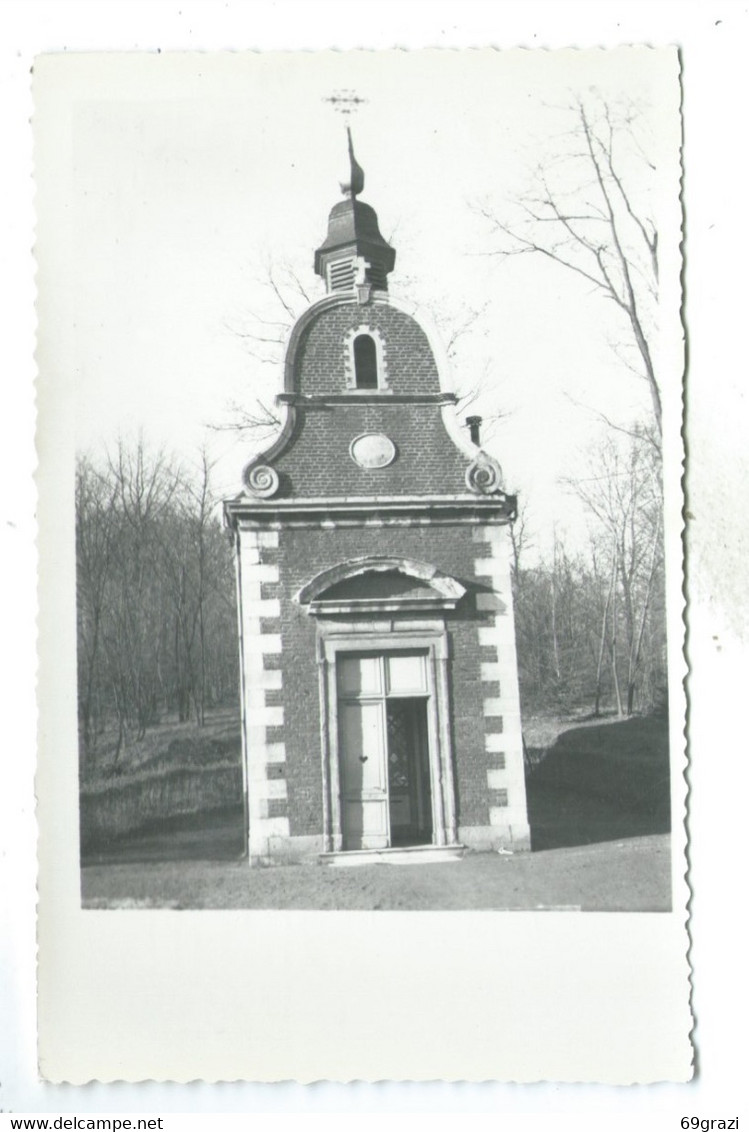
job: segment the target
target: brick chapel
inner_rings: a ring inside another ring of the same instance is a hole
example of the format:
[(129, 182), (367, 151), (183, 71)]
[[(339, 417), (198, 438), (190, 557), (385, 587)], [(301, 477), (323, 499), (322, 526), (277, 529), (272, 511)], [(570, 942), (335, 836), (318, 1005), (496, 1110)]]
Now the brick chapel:
[(445, 388), (445, 364), (433, 335), (387, 292), (396, 252), (382, 237), (374, 209), (360, 199), (365, 177), (355, 159), (349, 134), (350, 176), (329, 216), (327, 235), (313, 261), (327, 293), (303, 312), (290, 334), (285, 354), (283, 391), (277, 399), (286, 419), (275, 443), (245, 467), (242, 493), (225, 503), (226, 520), (235, 540), (238, 584), (243, 745), (250, 862), (257, 863), (317, 857), (328, 863), (450, 859), (466, 849), (529, 848), (510, 568), (509, 525), (515, 517), (516, 500), (502, 489), (500, 466), (455, 419), (456, 396)]

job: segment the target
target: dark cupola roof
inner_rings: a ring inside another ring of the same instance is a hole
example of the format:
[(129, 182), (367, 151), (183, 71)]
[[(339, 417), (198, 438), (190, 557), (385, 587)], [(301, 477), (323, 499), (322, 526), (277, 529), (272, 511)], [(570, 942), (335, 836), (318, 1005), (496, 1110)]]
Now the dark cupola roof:
[(353, 290), (360, 287), (387, 291), (387, 275), (393, 268), (395, 261), (395, 251), (384, 239), (379, 230), (377, 215), (372, 207), (356, 198), (364, 186), (364, 172), (355, 159), (350, 129), (347, 129), (350, 170), (350, 177), (340, 185), (346, 199), (337, 203), (330, 212), (326, 239), (315, 253), (314, 271), (324, 279), (328, 293)]

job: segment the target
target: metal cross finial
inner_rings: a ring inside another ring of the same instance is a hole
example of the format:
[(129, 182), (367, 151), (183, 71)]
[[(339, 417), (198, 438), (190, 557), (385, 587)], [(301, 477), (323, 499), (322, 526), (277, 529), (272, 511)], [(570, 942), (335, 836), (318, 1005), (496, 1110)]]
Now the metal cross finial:
[(350, 117), (360, 106), (368, 101), (367, 99), (357, 95), (355, 91), (348, 89), (343, 89), (334, 92), (330, 96), (323, 98), (323, 101), (329, 103), (335, 111), (342, 114), (347, 121)]
[(350, 125), (351, 116), (367, 99), (360, 97), (354, 90), (346, 89), (337, 91), (322, 100), (332, 105), (335, 111), (343, 115), (347, 134), (350, 169), (348, 178), (340, 183), (342, 192), (353, 199), (363, 191), (364, 185), (364, 172), (354, 156)]

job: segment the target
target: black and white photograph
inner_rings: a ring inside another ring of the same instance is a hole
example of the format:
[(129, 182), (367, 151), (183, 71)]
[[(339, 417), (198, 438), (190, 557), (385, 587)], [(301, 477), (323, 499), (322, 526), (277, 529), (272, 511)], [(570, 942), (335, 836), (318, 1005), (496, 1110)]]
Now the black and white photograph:
[[(65, 881), (41, 874), (41, 906), (74, 905), (84, 932), (139, 932), (152, 923), (196, 941), (220, 922), (206, 913), (252, 914), (255, 947), (291, 913), (326, 915), (293, 920), (299, 940), (339, 930), (430, 933), (424, 913), (446, 913), (449, 934), (507, 923), (553, 931), (571, 915), (597, 932), (632, 923), (633, 944), (658, 921), (672, 942), (631, 973), (649, 985), (648, 962), (670, 966), (661, 988), (676, 1080), (689, 1074), (686, 939), (681, 440), (684, 355), (681, 315), (680, 66), (676, 48), (628, 47), (616, 50), (42, 55), (35, 64), (40, 496), (50, 554), (41, 554), (42, 595), (51, 593), (40, 674), (55, 712), (41, 737), (40, 850), (65, 826)], [(52, 998), (60, 989), (48, 967), (41, 980)]]
[[(677, 190), (678, 97), (676, 55), (632, 48), (615, 55), (431, 57), (400, 119), (395, 112), (412, 61), (264, 59), (229, 67), (232, 86), (203, 91), (199, 62), (182, 63), (191, 102), (88, 102), (74, 116), (75, 257), (71, 260), (76, 459), (77, 691), (83, 903), (88, 907), (517, 908), (654, 911), (671, 909), (669, 719), (662, 470), (664, 395), (678, 409), (679, 374), (660, 349), (659, 267), (679, 271), (661, 219)], [(275, 82), (282, 88), (259, 104), (253, 93)]]

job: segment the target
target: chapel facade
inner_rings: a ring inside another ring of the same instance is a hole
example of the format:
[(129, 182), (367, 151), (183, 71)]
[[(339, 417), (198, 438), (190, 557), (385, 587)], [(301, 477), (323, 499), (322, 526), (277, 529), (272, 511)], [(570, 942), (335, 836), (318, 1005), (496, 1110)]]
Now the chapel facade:
[(277, 398), (286, 419), (275, 443), (245, 467), (242, 493), (224, 504), (236, 549), (240, 640), (242, 723), (250, 862), (256, 863), (315, 857), (333, 864), (399, 856), (418, 861), (451, 857), (464, 849), (530, 848), (511, 587), (509, 526), (516, 514), (516, 499), (503, 490), (499, 465), (455, 421), (455, 396), (441, 384), (445, 367), (434, 336), (387, 292), (396, 253), (382, 237), (375, 211), (360, 199), (364, 180), (348, 139), (352, 173), (329, 217), (327, 236), (314, 256), (327, 293), (304, 312), (290, 334), (284, 364), (284, 390)]

